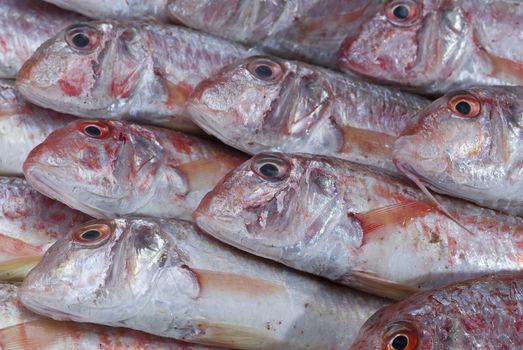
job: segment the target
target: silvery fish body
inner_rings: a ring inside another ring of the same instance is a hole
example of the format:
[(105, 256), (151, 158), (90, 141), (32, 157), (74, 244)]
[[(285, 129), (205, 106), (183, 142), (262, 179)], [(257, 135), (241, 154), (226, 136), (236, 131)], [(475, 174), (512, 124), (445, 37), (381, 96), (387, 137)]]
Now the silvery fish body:
[(64, 237), (74, 226), (92, 219), (86, 215), (71, 209), (60, 203), (42, 195), (30, 186), (24, 179), (16, 178), (0, 177), (0, 280), (13, 279), (22, 279), (28, 271), (40, 258), (47, 249), (59, 238)]
[(523, 348), (523, 332), (521, 332), (521, 322), (523, 318), (523, 274), (503, 275), (483, 277), (415, 295), (398, 303), (382, 309), (372, 316), (361, 329), (357, 342), (349, 349), (354, 350), (386, 349), (397, 350), (423, 349), (430, 350), (444, 350), (481, 349), (490, 350)]
[(47, 4), (42, 1), (24, 0), (2, 0), (0, 6), (0, 78), (6, 78), (13, 79), (23, 64), (43, 42), (64, 28), (71, 24), (85, 19), (85, 17), (66, 11), (51, 5)]
[(334, 68), (337, 50), (347, 35), (358, 30), (359, 25), (372, 15), (380, 1), (370, 0), (354, 0), (350, 1), (328, 0), (272, 0), (268, 1), (250, 0), (170, 0), (168, 8), (172, 19), (187, 26), (242, 43), (259, 47), (280, 57), (303, 60), (316, 64)]
[(477, 87), (462, 91), (450, 92), (419, 112), (419, 123), (404, 133), (394, 144), (394, 161), (400, 171), (437, 192), (469, 200), (478, 204), (515, 215), (523, 216), (523, 88), (519, 87), (495, 86), (497, 87)]
[(99, 0), (43, 0), (68, 10), (77, 12), (94, 19), (130, 18), (137, 17), (152, 17), (165, 20), (167, 17), (167, 0), (115, 0), (111, 1)]
[(395, 85), (418, 92), (441, 94), (451, 90), (467, 88), (476, 85), (521, 85), (523, 81), (523, 48), (519, 43), (519, 36), (523, 28), (523, 2), (516, 0), (452, 0), (448, 1), (434, 0), (397, 0), (384, 2), (381, 9), (371, 19), (361, 26), (358, 34), (349, 36), (340, 49), (338, 56), (338, 64), (341, 69), (364, 76), (370, 79)]
[(202, 82), (190, 97), (187, 109), (194, 122), (207, 132), (234, 147), (253, 154), (265, 151), (300, 152), (330, 155), (383, 168), (391, 172), (395, 171), (391, 151), (394, 140), (403, 130), (416, 123), (415, 113), (428, 104), (428, 100), (414, 95), (360, 81), (332, 71), (295, 61), (290, 61), (264, 56), (254, 56), (235, 63), (223, 69), (213, 77)]
[(24, 65), (17, 77), (17, 85), (22, 94), (30, 101), (41, 106), (82, 117), (114, 119), (127, 119), (159, 124), (168, 124), (176, 128), (194, 131), (195, 127), (183, 113), (185, 102), (192, 90), (199, 82), (215, 73), (224, 66), (247, 55), (247, 49), (240, 45), (177, 26), (139, 21), (110, 20), (79, 23), (69, 27), (44, 43)]
[(73, 117), (65, 115), (49, 110), (37, 107), (26, 102), (21, 95), (17, 92), (13, 81), (0, 79), (0, 150), (0, 174), (5, 175), (15, 175), (19, 176), (23, 174), (22, 165), (30, 151), (40, 143), (53, 131), (64, 126), (73, 120)]
[(27, 310), (22, 306), (17, 297), (18, 287), (8, 284), (0, 284), (0, 346), (2, 350), (31, 350), (35, 349), (56, 350), (76, 350), (99, 349), (126, 350), (130, 349), (139, 350), (210, 350), (215, 348), (204, 346), (192, 345), (167, 339), (136, 331), (126, 329), (68, 322), (60, 322), (49, 319), (43, 318)]
[(413, 292), (435, 288), (473, 276), (506, 271), (516, 272), (522, 270), (523, 244), (523, 219), (500, 214), (462, 201), (437, 196), (437, 200), (452, 216), (446, 215), (416, 188), (368, 167), (335, 158), (302, 154), (261, 153), (229, 173), (203, 200), (193, 216), (198, 226), (215, 237), (246, 251), (277, 261), (294, 268), (321, 276), (337, 282), (377, 294), (399, 299)]
[(45, 141), (30, 152), (24, 165), (24, 173), (30, 184), (41, 192), (89, 215), (99, 218), (113, 218), (124, 215), (141, 215), (157, 217), (190, 219), (192, 213), (202, 198), (227, 172), (243, 162), (246, 157), (237, 151), (217, 143), (164, 128), (114, 121), (88, 120), (80, 119), (52, 133)]
[(135, 218), (93, 221), (77, 228), (67, 237), (56, 243), (26, 279), (19, 292), (20, 301), (31, 310), (59, 320), (71, 320), (131, 328), (191, 342), (245, 349), (348, 349), (361, 325), (372, 313), (385, 304), (384, 300), (320, 281), (312, 277), (289, 270), (227, 246), (197, 231), (193, 225), (182, 221)]

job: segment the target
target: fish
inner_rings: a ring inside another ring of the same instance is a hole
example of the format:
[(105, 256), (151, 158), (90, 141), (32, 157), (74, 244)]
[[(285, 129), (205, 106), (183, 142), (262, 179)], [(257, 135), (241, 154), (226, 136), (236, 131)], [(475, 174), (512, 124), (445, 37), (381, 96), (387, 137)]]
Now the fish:
[(368, 320), (362, 328), (355, 344), (349, 349), (356, 350), (387, 349), (391, 350), (434, 349), (458, 350), (465, 349), (521, 349), (523, 345), (523, 334), (520, 329), (523, 316), (523, 274), (505, 274), (484, 277), (466, 281), (415, 295), (398, 303), (381, 309)]
[(54, 35), (64, 28), (71, 24), (85, 19), (86, 18), (74, 13), (66, 11), (41, 1), (23, 0), (2, 0), (0, 4), (0, 78), (14, 79), (17, 73), (27, 59), (29, 59), (39, 46), (50, 37)]
[(243, 46), (177, 26), (137, 20), (86, 21), (73, 24), (45, 42), (23, 66), (16, 78), (17, 88), (28, 101), (43, 107), (85, 118), (126, 120), (165, 125), (184, 131), (198, 132), (197, 128), (184, 113), (185, 103), (190, 93), (201, 80), (215, 73), (224, 66), (248, 54), (248, 49)]
[(145, 333), (122, 328), (114, 328), (90, 324), (84, 324), (69, 322), (61, 322), (41, 317), (29, 311), (22, 306), (17, 297), (18, 288), (14, 284), (0, 284), (0, 347), (4, 350), (31, 350), (35, 349), (58, 350), (104, 349), (123, 350), (131, 349), (170, 350), (219, 350), (213, 347), (194, 345), (152, 335)]
[(493, 86), (491, 87), (478, 87), (450, 92), (420, 111), (418, 124), (403, 133), (395, 142), (393, 146), (394, 162), (399, 170), (422, 187), (427, 187), (436, 192), (465, 199), (482, 206), (519, 216), (523, 216), (523, 182), (520, 175), (523, 171), (523, 87)]
[(19, 289), (18, 295), (22, 304), (34, 312), (59, 320), (69, 320), (129, 328), (189, 342), (243, 349), (348, 349), (361, 326), (371, 314), (390, 301), (320, 281), (311, 276), (292, 271), (232, 248), (198, 231), (194, 225), (186, 221), (135, 217), (93, 221), (78, 227), (50, 248), (39, 265), (32, 270)]
[(0, 281), (21, 280), (31, 268), (35, 266), (49, 247), (59, 238), (65, 236), (74, 227), (93, 218), (69, 208), (61, 203), (44, 196), (31, 187), (24, 179), (11, 177), (0, 177)]
[(351, 78), (339, 73), (300, 62), (285, 60), (273, 57), (256, 55), (234, 63), (224, 68), (216, 75), (200, 83), (191, 96), (186, 108), (193, 121), (205, 131), (231, 146), (251, 154), (267, 151), (300, 152), (330, 155), (382, 168), (392, 173), (398, 173), (392, 161), (392, 145), (401, 132), (418, 122), (414, 117), (418, 111), (430, 103), (427, 99), (388, 88), (374, 85)]
[(354, 0), (350, 1), (328, 0), (273, 0), (269, 1), (245, 0), (214, 1), (210, 0), (170, 0), (168, 6), (168, 14), (174, 22), (251, 46), (255, 46), (274, 55), (292, 59), (297, 59), (336, 69), (336, 54), (341, 44), (347, 35), (358, 30), (359, 26), (376, 11), (380, 1), (372, 0)]
[(168, 129), (117, 121), (80, 119), (50, 134), (45, 141), (30, 152), (23, 166), (25, 177), (33, 187), (42, 193), (96, 218), (113, 218), (124, 215), (137, 215), (157, 217), (189, 219), (202, 198), (224, 175), (247, 159), (243, 154), (214, 142)]
[(203, 199), (193, 215), (198, 227), (216, 238), (245, 251), (324, 278), (374, 294), (393, 299), (401, 299), (416, 292), (436, 288), (458, 281), (490, 273), (523, 271), (523, 218), (511, 217), (458, 200), (436, 195), (437, 200), (450, 212), (457, 222), (441, 211), (434, 203), (415, 187), (374, 168), (331, 157), (306, 154), (269, 153), (258, 154), (228, 174)]
[(360, 26), (360, 31), (347, 37), (339, 49), (337, 63), (340, 69), (351, 74), (357, 74), (370, 80), (402, 87), (401, 88), (432, 95), (440, 95), (452, 90), (466, 89), (476, 85), (521, 85), (523, 81), (523, 48), (519, 43), (519, 34), (523, 28), (523, 3), (515, 0), (483, 1), (479, 7), (476, 0), (455, 0), (445, 1), (423, 0), (395, 0), (384, 1), (380, 10), (369, 20)]
[(47, 2), (68, 10), (73, 11), (94, 19), (133, 18), (143, 17), (156, 19), (160, 21), (167, 21), (167, 0), (128, 0), (106, 1), (90, 0), (86, 1), (76, 0), (43, 0)]
[(22, 165), (31, 150), (45, 139), (51, 132), (66, 125), (75, 119), (74, 117), (58, 113), (47, 109), (43, 109), (26, 102), (16, 89), (13, 81), (10, 80), (0, 79), (0, 149), (5, 151), (0, 153), (0, 175), (9, 176), (23, 176)]

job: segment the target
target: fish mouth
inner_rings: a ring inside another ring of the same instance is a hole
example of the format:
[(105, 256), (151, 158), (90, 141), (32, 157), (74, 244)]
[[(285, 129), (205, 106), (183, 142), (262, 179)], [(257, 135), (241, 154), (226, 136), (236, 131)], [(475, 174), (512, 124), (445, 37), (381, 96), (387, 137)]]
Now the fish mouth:
[[(45, 165), (35, 162), (28, 162), (24, 163), (25, 175), (31, 186), (46, 196), (63, 203), (72, 208), (80, 211), (95, 218), (103, 218), (106, 216), (101, 212), (85, 204), (81, 201), (65, 192), (61, 192), (55, 189), (71, 185), (61, 180), (57, 176), (53, 176), (52, 172), (53, 166)], [(54, 167), (57, 169), (60, 167)]]
[(284, 259), (284, 248), (265, 244), (255, 239), (250, 238), (241, 217), (225, 217), (215, 218), (201, 213), (197, 211), (193, 214), (193, 218), (199, 228), (206, 232), (217, 239), (225, 243), (248, 253), (272, 260)]

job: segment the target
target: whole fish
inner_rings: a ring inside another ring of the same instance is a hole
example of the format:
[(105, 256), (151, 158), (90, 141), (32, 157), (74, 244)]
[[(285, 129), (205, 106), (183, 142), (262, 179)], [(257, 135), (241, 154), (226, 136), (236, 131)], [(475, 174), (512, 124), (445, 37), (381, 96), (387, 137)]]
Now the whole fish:
[(226, 67), (215, 76), (201, 83), (190, 98), (187, 109), (194, 122), (206, 131), (229, 145), (252, 154), (265, 151), (300, 152), (331, 155), (384, 168), (392, 172), (396, 171), (392, 161), (392, 145), (396, 138), (403, 130), (416, 123), (415, 113), (430, 102), (423, 98), (356, 80), (339, 73), (298, 62), (263, 56), (254, 56)]
[(484, 206), (521, 216), (523, 215), (523, 180), (521, 176), (523, 172), (523, 87), (477, 87), (462, 91), (452, 92), (437, 100), (419, 112), (419, 124), (405, 132), (394, 144), (394, 159), (398, 169), (422, 187), (427, 186), (437, 192), (466, 199)]
[(155, 219), (129, 218), (123, 219), (93, 221), (77, 228), (51, 248), (37, 267), (31, 271), (19, 291), (20, 300), (28, 308), (38, 313), (60, 320), (71, 320), (131, 328), (191, 342), (245, 349), (347, 349), (365, 320), (377, 309), (387, 303), (382, 299), (323, 282), (312, 277), (288, 270), (229, 247), (199, 232), (189, 222)]
[(41, 144), (31, 151), (24, 165), (24, 174), (33, 187), (50, 197), (61, 201), (69, 206), (97, 218), (112, 218), (124, 215), (141, 215), (157, 217), (190, 219), (192, 213), (204, 195), (228, 172), (243, 162), (247, 158), (238, 152), (216, 143), (163, 128), (113, 121), (99, 121), (82, 119), (54, 132)]
[(176, 128), (193, 131), (197, 128), (182, 112), (187, 98), (197, 83), (215, 73), (225, 65), (247, 55), (247, 49), (242, 46), (176, 26), (136, 21), (115, 21), (78, 23), (69, 27), (44, 43), (24, 65), (17, 77), (17, 85), (22, 94), (33, 103), (62, 112), (82, 117), (137, 120), (155, 123), (167, 123)]
[(521, 332), (521, 324), (523, 317), (523, 274), (507, 275), (489, 276), (418, 294), (396, 304), (383, 308), (370, 318), (362, 328), (357, 341), (350, 350), (369, 350), (373, 349), (404, 350), (422, 349), (426, 350), (439, 349), (453, 350), (474, 349), (496, 350), (501, 349), (523, 349), (523, 332)]
[(161, 20), (167, 18), (167, 0), (122, 0), (110, 1), (88, 0), (43, 0), (68, 10), (74, 11), (95, 19), (129, 18), (138, 17), (153, 17)]
[(170, 17), (177, 22), (196, 29), (242, 43), (259, 47), (278, 56), (308, 61), (323, 66), (336, 68), (336, 53), (345, 37), (352, 32), (357, 32), (359, 26), (377, 10), (379, 0), (353, 0), (349, 1), (329, 0), (273, 0), (269, 1), (251, 0), (170, 0), (168, 7)]
[(341, 69), (352, 73), (356, 73), (371, 79), (396, 85), (419, 92), (434, 94), (445, 93), (450, 90), (466, 88), (476, 85), (521, 85), (523, 81), (523, 47), (519, 43), (519, 34), (523, 29), (523, 3), (518, 0), (451, 0), (447, 1), (425, 0), (395, 0), (383, 2), (382, 8), (373, 17), (360, 27), (359, 33), (347, 37), (338, 54), (338, 64)]
[(67, 26), (75, 22), (84, 20), (84, 17), (61, 9), (51, 5), (47, 4), (42, 1), (26, 0), (2, 0), (0, 3), (0, 78), (15, 78), (18, 71), (26, 60), (30, 58), (34, 51), (45, 41), (50, 37), (54, 35)]
[(47, 249), (59, 238), (64, 236), (75, 226), (92, 218), (71, 209), (60, 203), (43, 196), (22, 179), (16, 178), (0, 177), (0, 280), (21, 280), (30, 269), (36, 264)]
[(73, 117), (65, 115), (49, 110), (40, 108), (30, 104), (25, 101), (16, 90), (13, 81), (0, 79), (0, 149), (3, 150), (0, 154), (0, 174), (5, 175), (22, 175), (22, 165), (30, 151), (47, 137), (52, 131), (64, 126), (73, 120)]
[(210, 350), (215, 348), (204, 346), (193, 345), (155, 336), (149, 334), (122, 328), (114, 328), (89, 324), (84, 324), (69, 322), (60, 322), (40, 317), (23, 308), (17, 297), (18, 287), (8, 284), (0, 284), (0, 349), (5, 350), (32, 350), (36, 349), (55, 350), (76, 350), (99, 349), (126, 350), (130, 349), (167, 350)]
[(413, 292), (438, 287), (473, 276), (505, 271), (521, 271), (523, 267), (523, 218), (510, 217), (457, 200), (439, 197), (439, 201), (451, 214), (454, 220), (442, 212), (417, 189), (368, 167), (335, 158), (301, 154), (261, 153), (228, 174), (204, 199), (193, 215), (198, 226), (215, 237), (236, 247), (310, 273), (375, 294), (399, 299)]

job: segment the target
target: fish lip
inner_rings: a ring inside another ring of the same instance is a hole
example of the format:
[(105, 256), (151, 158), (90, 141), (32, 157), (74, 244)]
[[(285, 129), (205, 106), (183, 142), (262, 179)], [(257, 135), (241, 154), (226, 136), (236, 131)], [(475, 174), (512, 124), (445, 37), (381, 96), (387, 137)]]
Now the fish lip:
[(18, 290), (18, 298), (26, 308), (36, 313), (49, 316), (58, 320), (72, 320), (73, 315), (48, 305), (57, 304), (54, 302), (58, 302), (58, 299), (50, 298), (45, 296), (45, 292), (51, 291), (53, 284), (45, 285), (45, 288), (36, 288), (27, 286), (27, 282), (25, 280)]

